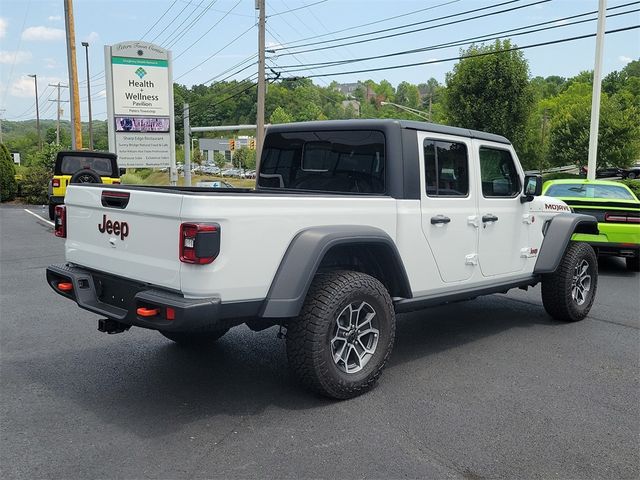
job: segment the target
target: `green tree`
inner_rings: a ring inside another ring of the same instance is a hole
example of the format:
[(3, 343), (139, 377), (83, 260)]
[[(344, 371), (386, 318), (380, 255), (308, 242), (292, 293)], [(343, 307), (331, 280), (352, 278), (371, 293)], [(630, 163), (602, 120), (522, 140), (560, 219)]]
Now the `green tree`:
[(220, 169), (224, 168), (224, 167), (226, 163), (226, 158), (224, 154), (218, 151), (217, 150), (214, 154), (213, 160), (217, 167), (221, 168)]
[(270, 123), (274, 124), (291, 123), (293, 120), (291, 116), (287, 113), (285, 109), (280, 106), (278, 106), (273, 112), (270, 117)]
[(234, 152), (234, 163), (238, 164), (242, 168), (247, 169), (251, 169), (255, 168), (256, 164), (256, 154), (255, 150), (251, 150), (245, 147), (241, 147)]
[(398, 86), (396, 92), (395, 98), (395, 102), (402, 105), (413, 108), (420, 108), (420, 94), (417, 86), (412, 84), (408, 82), (401, 82)]
[(54, 167), (56, 158), (59, 151), (63, 150), (63, 147), (54, 143), (48, 143), (43, 145), (43, 150), (37, 151), (30, 155), (27, 161), (28, 166), (36, 166), (43, 167), (52, 174)]
[(17, 190), (17, 184), (15, 178), (15, 168), (12, 157), (5, 144), (0, 144), (0, 201), (4, 202), (5, 201), (11, 200), (15, 197)]
[[(566, 91), (554, 98), (546, 101), (545, 105), (552, 114), (549, 136), (549, 159), (553, 165), (586, 165), (588, 158), (592, 86), (587, 83), (573, 83)], [(631, 93), (623, 93), (610, 96), (603, 91), (601, 102), (597, 162), (598, 168), (609, 166), (625, 167), (631, 164), (640, 154), (640, 108), (630, 100)]]
[(451, 123), (462, 127), (483, 130), (503, 135), (517, 144), (522, 142), (533, 99), (528, 80), (529, 73), (528, 64), (521, 51), (505, 51), (515, 46), (508, 40), (498, 41), (490, 45), (472, 46), (462, 53), (463, 58), (446, 77), (447, 88), (445, 98), (447, 120)]

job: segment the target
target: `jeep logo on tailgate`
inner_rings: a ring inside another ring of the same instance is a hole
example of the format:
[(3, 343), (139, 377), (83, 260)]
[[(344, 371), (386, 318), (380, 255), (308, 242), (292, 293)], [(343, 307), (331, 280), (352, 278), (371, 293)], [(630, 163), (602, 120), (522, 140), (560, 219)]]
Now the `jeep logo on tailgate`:
[(119, 235), (122, 241), (128, 236), (129, 232), (129, 226), (127, 222), (124, 222), (108, 220), (106, 214), (102, 216), (103, 218), (102, 224), (98, 224), (98, 229), (100, 233), (105, 233)]

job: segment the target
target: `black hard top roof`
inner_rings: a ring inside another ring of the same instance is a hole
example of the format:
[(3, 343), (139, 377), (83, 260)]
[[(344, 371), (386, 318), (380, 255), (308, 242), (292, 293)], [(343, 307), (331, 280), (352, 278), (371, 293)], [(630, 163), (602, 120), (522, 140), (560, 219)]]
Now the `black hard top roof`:
[(434, 123), (404, 120), (388, 119), (353, 119), (351, 120), (335, 120), (304, 122), (281, 124), (277, 124), (268, 126), (267, 133), (275, 133), (291, 131), (330, 130), (344, 130), (377, 129), (385, 131), (389, 129), (398, 128), (429, 132), (445, 134), (478, 139), (511, 145), (511, 143), (508, 139), (502, 136), (485, 132), (463, 128), (443, 125)]
[(105, 151), (100, 151), (78, 150), (73, 151), (61, 151), (57, 153), (57, 158), (61, 159), (64, 157), (74, 156), (79, 157), (88, 157), (105, 158), (114, 160), (117, 159), (117, 154)]

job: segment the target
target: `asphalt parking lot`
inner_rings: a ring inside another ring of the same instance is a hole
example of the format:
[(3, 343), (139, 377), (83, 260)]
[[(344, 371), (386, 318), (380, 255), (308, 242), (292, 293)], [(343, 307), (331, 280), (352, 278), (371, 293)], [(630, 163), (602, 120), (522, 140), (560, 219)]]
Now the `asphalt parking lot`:
[(63, 262), (63, 241), (51, 235), (51, 227), (18, 207), (1, 207), (0, 212), (0, 302), (1, 418), (0, 475), (4, 478), (456, 478), (477, 479), (489, 478), (634, 479), (640, 478), (640, 275), (628, 272), (620, 259), (602, 259), (597, 302), (587, 320), (574, 324), (557, 324), (542, 310), (538, 288), (487, 297), (399, 317), (396, 343), (391, 362), (374, 391), (353, 400), (335, 403), (301, 391), (287, 372), (284, 344), (273, 328), (257, 334), (239, 326), (207, 350), (185, 350), (153, 332), (136, 328), (116, 336), (96, 332), (97, 317), (52, 292), (44, 280), (44, 267)]

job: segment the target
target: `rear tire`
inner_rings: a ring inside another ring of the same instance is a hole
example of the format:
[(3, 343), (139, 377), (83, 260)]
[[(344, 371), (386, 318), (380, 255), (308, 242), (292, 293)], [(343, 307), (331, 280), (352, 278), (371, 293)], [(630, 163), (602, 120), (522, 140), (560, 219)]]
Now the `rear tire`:
[(181, 345), (199, 347), (205, 346), (213, 343), (223, 336), (228, 332), (228, 328), (223, 330), (196, 332), (181, 332), (159, 331), (160, 334), (169, 339)]
[(376, 279), (363, 273), (348, 271), (338, 271), (316, 275), (308, 293), (300, 315), (288, 324), (286, 346), (289, 365), (292, 372), (305, 387), (325, 396), (337, 399), (347, 399), (363, 394), (375, 385), (391, 353), (395, 337), (395, 313), (391, 299), (385, 287)]
[(638, 272), (640, 271), (640, 255), (633, 257), (627, 257), (626, 260), (626, 266), (629, 271)]
[(556, 272), (544, 276), (542, 280), (542, 299), (545, 310), (556, 320), (568, 322), (580, 321), (586, 317), (590, 310), (594, 301), (597, 288), (598, 276), (598, 267), (596, 254), (591, 246), (585, 243), (571, 242), (567, 248)]

